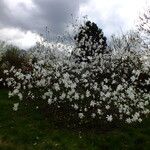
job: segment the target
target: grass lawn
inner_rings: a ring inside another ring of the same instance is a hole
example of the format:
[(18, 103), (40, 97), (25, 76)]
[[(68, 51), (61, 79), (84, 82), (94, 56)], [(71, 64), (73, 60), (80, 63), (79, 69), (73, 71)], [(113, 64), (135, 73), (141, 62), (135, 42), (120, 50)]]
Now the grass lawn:
[(7, 90), (0, 90), (0, 150), (59, 150), (128, 150), (126, 149), (135, 150), (150, 150), (150, 118), (145, 119), (143, 123), (139, 125), (134, 125), (134, 127), (124, 127), (105, 133), (92, 131), (88, 131), (85, 133), (81, 133), (65, 129), (56, 128), (53, 124), (48, 121), (43, 119), (41, 114), (40, 114), (34, 110), (33, 112), (25, 110), (19, 110), (16, 112), (13, 111), (12, 108), (14, 101), (8, 99), (7, 94)]

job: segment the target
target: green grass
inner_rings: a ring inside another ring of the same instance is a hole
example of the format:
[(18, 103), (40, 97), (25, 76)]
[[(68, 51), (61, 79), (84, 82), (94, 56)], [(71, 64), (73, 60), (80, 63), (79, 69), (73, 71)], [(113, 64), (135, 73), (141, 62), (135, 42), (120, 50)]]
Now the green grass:
[(80, 133), (76, 131), (72, 131), (68, 129), (56, 128), (52, 122), (51, 123), (47, 120), (43, 119), (42, 115), (35, 109), (34, 111), (21, 110), (20, 108), (16, 113), (12, 109), (13, 104), (15, 100), (8, 99), (7, 94), (7, 90), (0, 90), (0, 150), (59, 150), (129, 150), (127, 149), (136, 150), (150, 150), (150, 118), (145, 119), (143, 123), (139, 125), (134, 125), (134, 127), (123, 127), (119, 129), (116, 129), (112, 131), (104, 133), (100, 131), (92, 131), (92, 130)]

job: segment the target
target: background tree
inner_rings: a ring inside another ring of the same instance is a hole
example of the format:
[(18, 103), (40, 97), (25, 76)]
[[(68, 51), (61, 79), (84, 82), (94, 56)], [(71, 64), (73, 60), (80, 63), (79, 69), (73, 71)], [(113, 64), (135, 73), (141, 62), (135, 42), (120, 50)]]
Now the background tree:
[(119, 36), (113, 35), (111, 36), (108, 43), (108, 47), (112, 50), (114, 54), (117, 53), (127, 52), (137, 51), (137, 52), (141, 51), (141, 47), (142, 49), (141, 45), (143, 42), (143, 40), (140, 34), (139, 33), (139, 32), (132, 30), (130, 30), (130, 31), (124, 34), (123, 32), (123, 34)]
[(145, 33), (150, 35), (150, 8), (148, 8), (143, 14), (139, 16), (139, 21), (138, 28), (140, 31), (144, 31)]
[(74, 39), (76, 43), (76, 47), (73, 51), (72, 53), (72, 57), (74, 58), (76, 62), (90, 62), (96, 58), (99, 54), (105, 54), (109, 52), (106, 49), (107, 45), (106, 41), (106, 37), (104, 35), (102, 31), (102, 29), (98, 28), (98, 27), (94, 22), (86, 21), (85, 24), (79, 27), (79, 31), (78, 34), (75, 35)]
[(145, 11), (144, 13), (139, 16), (138, 28), (139, 32), (140, 33), (143, 40), (142, 48), (144, 48), (143, 58), (143, 62), (144, 60), (146, 67), (147, 65), (147, 72), (145, 73), (140, 74), (140, 82), (139, 86), (142, 88), (146, 89), (148, 93), (149, 91), (150, 93), (150, 85), (149, 83), (146, 87), (142, 87), (144, 86), (140, 83), (143, 83), (143, 79), (144, 80), (150, 79), (150, 7), (148, 7)]
[(147, 52), (149, 56), (150, 54), (150, 8), (147, 8), (144, 13), (139, 16), (138, 24), (137, 24), (139, 32), (140, 33), (143, 40), (143, 42), (142, 46), (144, 49), (146, 54)]
[(0, 61), (1, 66), (5, 66), (5, 69), (9, 69), (12, 67), (10, 66), (15, 66), (16, 68), (20, 68), (26, 64), (28, 63), (28, 56), (26, 51), (22, 50), (21, 50), (18, 48), (14, 46), (10, 46), (5, 52), (2, 56), (2, 57)]

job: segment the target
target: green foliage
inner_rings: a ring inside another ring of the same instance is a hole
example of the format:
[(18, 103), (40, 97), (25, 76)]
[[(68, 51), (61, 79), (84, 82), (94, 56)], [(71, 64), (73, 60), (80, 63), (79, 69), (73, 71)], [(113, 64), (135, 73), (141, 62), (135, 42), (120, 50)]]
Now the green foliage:
[(113, 129), (113, 131), (102, 132), (99, 130), (93, 130), (91, 129), (82, 131), (81, 133), (78, 129), (74, 131), (60, 127), (55, 126), (53, 121), (50, 122), (44, 119), (42, 115), (38, 111), (38, 109), (28, 111), (23, 107), (18, 110), (18, 112), (13, 112), (12, 107), (14, 101), (18, 101), (15, 99), (8, 100), (7, 95), (7, 90), (0, 90), (0, 132), (0, 149), (3, 150), (35, 150), (33, 149), (40, 150), (81, 150), (79, 149), (88, 150), (106, 150), (104, 149), (113, 150), (125, 150), (130, 149), (135, 150), (140, 149), (144, 150), (148, 150), (150, 146), (150, 118), (146, 119), (143, 123), (139, 125), (138, 124), (131, 126), (133, 127), (123, 126), (118, 129)]
[(28, 62), (27, 53), (26, 55), (25, 51), (21, 50), (16, 47), (11, 47), (7, 49), (5, 53), (4, 53), (2, 57), (1, 62), (3, 66), (6, 66), (6, 68), (11, 68), (11, 66), (15, 66), (15, 68), (20, 68)]

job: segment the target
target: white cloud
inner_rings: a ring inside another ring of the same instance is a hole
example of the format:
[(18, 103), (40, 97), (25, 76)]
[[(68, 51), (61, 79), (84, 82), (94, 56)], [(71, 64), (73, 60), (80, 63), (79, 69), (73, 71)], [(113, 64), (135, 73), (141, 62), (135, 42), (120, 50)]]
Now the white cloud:
[(107, 35), (108, 34), (117, 33), (118, 31), (120, 32), (121, 30), (125, 31), (131, 29), (135, 27), (135, 23), (141, 11), (146, 8), (146, 5), (150, 4), (150, 2), (147, 1), (149, 0), (90, 0), (86, 3), (83, 3), (80, 7), (80, 14), (84, 16), (84, 15), (88, 15), (88, 18), (93, 21), (97, 23), (99, 26), (103, 28)]
[(20, 47), (21, 48), (26, 49), (31, 47), (35, 45), (35, 44), (40, 38), (40, 36), (36, 34), (31, 32), (31, 31), (24, 32), (16, 28), (2, 28), (4, 29), (0, 29), (0, 39), (7, 42), (8, 43), (13, 43), (15, 45)]

